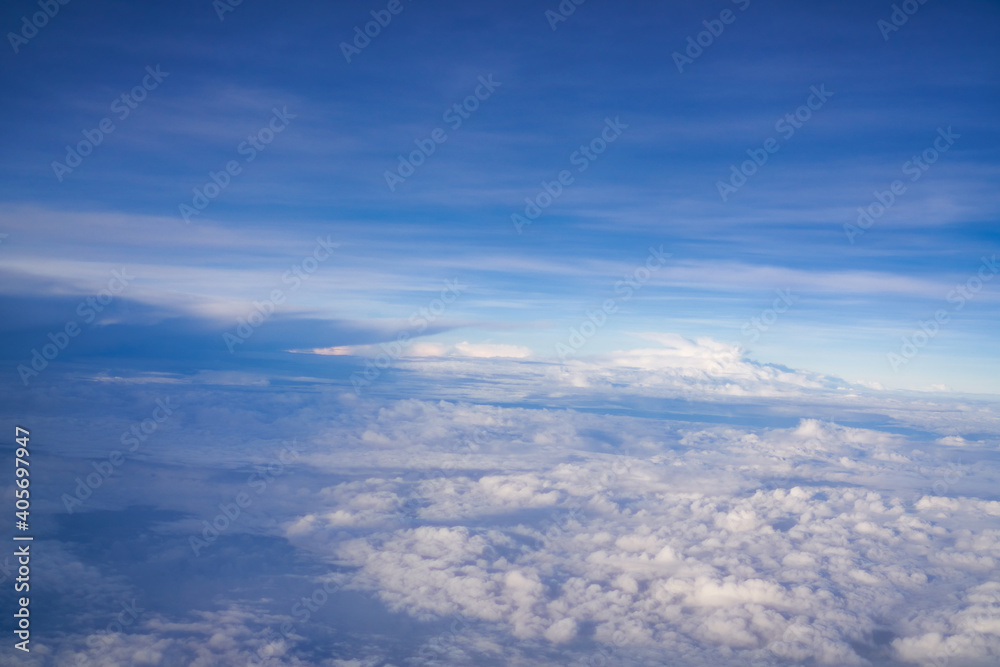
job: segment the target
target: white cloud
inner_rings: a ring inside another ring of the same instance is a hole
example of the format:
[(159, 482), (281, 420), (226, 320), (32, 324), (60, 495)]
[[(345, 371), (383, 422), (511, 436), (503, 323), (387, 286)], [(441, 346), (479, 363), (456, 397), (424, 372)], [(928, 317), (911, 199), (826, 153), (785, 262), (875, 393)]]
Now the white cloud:
[[(281, 395), (254, 386), (254, 405), (247, 405), (246, 388), (180, 377), (181, 383), (131, 383), (130, 392), (182, 392), (185, 423), (204, 427), (205, 440), (189, 427), (171, 452), (219, 473), (192, 476), (182, 487), (178, 477), (128, 470), (101, 498), (135, 505), (147, 497), (188, 514), (158, 530), (185, 539), (247, 483), (241, 470), (273, 460), (276, 441), (298, 436), (295, 468), (273, 482), (226, 534), (283, 538), (307, 561), (325, 564), (353, 594), (362, 593), (419, 623), (403, 665), (439, 661), (538, 665), (595, 659), (618, 664), (649, 664), (669, 653), (680, 666), (767, 664), (882, 665), (927, 664), (947, 656), (957, 664), (991, 664), (1000, 656), (1000, 609), (988, 584), (1000, 558), (996, 467), (986, 457), (1000, 435), (995, 404), (866, 390), (753, 362), (726, 345), (656, 335), (657, 347), (559, 365), (510, 359), (454, 357), (410, 365), (420, 386), (445, 394), (461, 380), (466, 396), (480, 391), (494, 400), (481, 404), (346, 395), (337, 387)], [(269, 643), (262, 631), (273, 613), (243, 601), (186, 615), (151, 613), (106, 655), (120, 663), (176, 659), (233, 665)], [(378, 665), (389, 662), (374, 628), (332, 659)], [(287, 664), (307, 663), (309, 638), (294, 635), (272, 647)], [(87, 637), (72, 629), (50, 648), (60, 656), (82, 651)], [(650, 406), (644, 417), (618, 409), (621, 394)], [(95, 590), (108, 585), (97, 571), (64, 566), (90, 580)], [(461, 627), (444, 635), (421, 630), (458, 622)], [(657, 408), (680, 404), (685, 414), (675, 418)], [(98, 382), (101, 392), (123, 390), (122, 382)], [(567, 372), (585, 381), (574, 388)], [(221, 423), (228, 437), (214, 436)]]
[[(461, 342), (453, 345), (428, 341), (416, 341), (401, 348), (400, 358), (451, 357), (478, 359), (503, 358), (519, 359), (531, 356), (532, 352), (528, 347), (506, 344), (478, 343)], [(337, 346), (326, 348), (318, 348), (306, 351), (314, 354), (329, 356), (349, 356), (376, 357), (386, 352), (380, 345), (356, 345), (354, 346)], [(300, 349), (298, 352), (307, 352)]]
[[(936, 472), (935, 463), (955, 450), (953, 444), (917, 449), (902, 436), (807, 418), (791, 428), (745, 429), (676, 425), (648, 434), (643, 420), (576, 413), (487, 408), (406, 401), (381, 409), (374, 425), (392, 455), (376, 464), (392, 470), (420, 461), (421, 479), (407, 482), (381, 477), (329, 487), (322, 496), (335, 507), (356, 513), (361, 504), (382, 516), (372, 535), (338, 539), (323, 531), (294, 537), (300, 547), (334, 555), (358, 569), (351, 585), (377, 594), (390, 608), (424, 619), (458, 616), (497, 626), (518, 642), (541, 642), (570, 649), (582, 630), (626, 661), (647, 649), (687, 656), (677, 664), (741, 664), (739, 660), (806, 661), (832, 665), (869, 665), (856, 646), (867, 645), (891, 662), (907, 660), (934, 641), (899, 619), (915, 609), (933, 615), (941, 598), (964, 595), (1000, 558), (1000, 532), (971, 533), (1000, 513), (994, 501), (952, 494), (986, 485), (968, 486), (963, 475)], [(968, 653), (989, 661), (999, 655), (987, 631), (1000, 621), (1000, 610), (984, 609), (975, 624), (953, 628)], [(605, 452), (586, 435), (597, 430), (623, 439), (614, 451)], [(473, 423), (490, 425), (477, 451), (464, 446)], [(949, 475), (948, 497), (932, 494), (936, 475)], [(884, 627), (894, 642), (875, 646), (871, 632)], [(312, 464), (324, 467), (326, 459), (318, 453)], [(405, 521), (397, 508), (413, 507)], [(381, 489), (388, 494), (371, 497), (368, 489)]]

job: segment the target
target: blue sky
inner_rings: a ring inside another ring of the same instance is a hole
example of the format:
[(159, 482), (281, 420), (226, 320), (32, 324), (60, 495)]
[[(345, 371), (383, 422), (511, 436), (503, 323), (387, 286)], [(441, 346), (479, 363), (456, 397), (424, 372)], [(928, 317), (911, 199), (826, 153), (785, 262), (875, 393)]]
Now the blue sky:
[[(585, 3), (553, 30), (539, 3), (514, 3), (495, 9), (410, 3), (348, 64), (340, 46), (382, 6), (244, 3), (219, 18), (209, 2), (134, 6), (106, 3), (65, 5), (38, 34), (5, 59), (3, 198), (4, 264), (31, 265), (32, 281), (14, 267), (6, 281), (8, 295), (40, 301), (82, 288), (105, 265), (131, 265), (144, 293), (129, 296), (191, 333), (214, 326), (170, 296), (185, 291), (229, 303), (269, 293), (268, 273), (302, 259), (318, 235), (329, 235), (344, 248), (280, 313), (314, 334), (316, 348), (380, 340), (451, 278), (469, 283), (470, 291), (439, 320), (441, 341), (524, 345), (542, 358), (647, 255), (647, 248), (663, 246), (673, 259), (591, 340), (586, 351), (602, 352), (635, 346), (634, 333), (669, 332), (745, 345), (753, 358), (894, 387), (995, 392), (996, 283), (988, 283), (911, 361), (894, 371), (886, 357), (941, 307), (956, 284), (964, 284), (996, 250), (997, 88), (996, 6), (990, 3), (926, 4), (886, 40), (877, 25), (892, 9), (868, 2), (807, 9), (791, 3), (673, 3), (658, 7)], [(520, 235), (509, 221), (566, 168), (574, 182)], [(178, 209), (232, 159), (243, 165), (227, 187), (187, 224)], [(58, 179), (51, 165), (107, 117), (116, 127), (77, 168)], [(390, 192), (384, 175), (439, 127), (447, 137), (412, 175)], [(851, 243), (844, 228), (898, 178), (907, 188), (875, 224)], [(773, 136), (781, 147), (724, 202), (717, 184)], [(726, 9), (732, 22), (680, 73), (672, 58)], [(609, 117), (628, 126), (581, 174), (570, 156), (599, 135)], [(250, 162), (238, 146), (269, 123), (276, 107), (296, 116)], [(957, 139), (915, 182), (902, 168), (950, 126)], [(743, 327), (770, 306), (778, 289), (789, 290), (798, 300), (775, 324), (749, 337)], [(807, 102), (814, 85), (832, 93), (791, 136), (775, 123)], [(149, 65), (167, 74), (124, 119), (116, 97), (142, 83)], [(455, 129), (444, 113), (476, 92), (479, 76), (499, 83)], [(191, 269), (213, 273), (195, 289), (174, 282)], [(13, 359), (33, 347), (7, 323)], [(6, 7), (3, 24), (17, 26), (30, 5)], [(165, 351), (149, 344), (148, 355), (211, 355), (208, 350)], [(143, 326), (140, 316), (116, 320), (119, 326)]]

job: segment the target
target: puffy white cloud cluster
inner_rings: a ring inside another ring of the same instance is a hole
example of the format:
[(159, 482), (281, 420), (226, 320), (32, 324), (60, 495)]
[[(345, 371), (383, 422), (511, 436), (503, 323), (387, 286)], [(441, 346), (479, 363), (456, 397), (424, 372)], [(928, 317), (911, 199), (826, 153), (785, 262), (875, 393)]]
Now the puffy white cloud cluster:
[[(1000, 658), (1000, 607), (987, 584), (1000, 557), (1000, 503), (979, 497), (996, 479), (986, 466), (954, 463), (955, 442), (915, 444), (901, 436), (806, 418), (790, 429), (703, 428), (623, 417), (405, 401), (380, 409), (359, 438), (381, 448), (367, 461), (387, 468), (383, 474), (327, 487), (316, 493), (315, 510), (286, 524), (287, 535), (298, 545), (357, 568), (351, 586), (376, 593), (389, 607), (423, 619), (458, 617), (508, 633), (510, 641), (485, 654), (513, 659), (519, 642), (547, 643), (585, 661), (611, 646), (618, 660), (642, 662), (643, 649), (667, 656), (677, 665), (803, 664), (810, 661), (827, 665), (918, 664), (987, 664)], [(312, 463), (320, 467), (353, 460), (344, 452), (334, 459), (318, 453)], [(477, 424), (491, 435), (475, 438)]]
[(80, 643), (85, 646), (53, 651), (43, 645), (39, 657), (54, 664), (81, 667), (123, 667), (183, 664), (193, 667), (212, 667), (218, 665), (268, 665), (272, 667), (303, 667), (316, 663), (302, 660), (290, 652), (296, 641), (282, 639), (267, 641), (263, 632), (267, 622), (279, 622), (284, 619), (272, 617), (258, 611), (234, 606), (218, 612), (194, 611), (194, 620), (187, 622), (171, 622), (156, 613), (140, 620), (132, 632), (99, 633), (82, 637)]
[[(789, 664), (978, 667), (1000, 663), (1000, 500), (995, 452), (1000, 439), (1000, 411), (990, 402), (896, 394), (846, 386), (831, 379), (756, 364), (731, 347), (659, 336), (660, 347), (555, 365), (532, 360), (456, 357), (410, 362), (399, 393), (416, 381), (436, 399), (361, 397), (336, 386), (293, 393), (193, 381), (174, 385), (185, 440), (166, 430), (151, 459), (134, 462), (87, 508), (144, 503), (177, 514), (155, 528), (173, 546), (161, 556), (177, 573), (193, 566), (186, 540), (248, 484), (248, 473), (269, 463), (292, 434), (299, 454), (204, 556), (225, 567), (249, 535), (322, 567), (292, 576), (308, 590), (333, 576), (338, 583), (317, 614), (301, 616), (294, 593), (253, 588), (263, 561), (246, 560), (240, 594), (217, 596), (185, 610), (152, 608), (120, 635), (68, 624), (60, 639), (39, 647), (36, 664), (244, 664), (267, 653), (275, 665), (319, 664), (376, 667), (436, 664), (749, 666)], [(81, 586), (90, 605), (129, 595), (144, 582), (118, 576), (67, 548), (52, 550), (53, 569), (69, 574), (48, 585), (62, 597)], [(337, 630), (353, 594), (414, 624), (407, 635), (391, 636), (374, 619), (367, 627)], [(68, 465), (63, 487), (87, 464)], [(479, 403), (440, 399), (454, 394), (478, 397)], [(276, 637), (266, 631), (285, 623), (292, 629)]]
[[(975, 582), (994, 571), (999, 532), (976, 536), (957, 525), (964, 514), (981, 521), (986, 515), (971, 502), (962, 504), (961, 517), (906, 510), (899, 501), (873, 492), (795, 487), (740, 498), (698, 493), (659, 493), (623, 508), (609, 488), (602, 492), (604, 502), (587, 502), (576, 518), (490, 529), (426, 526), (345, 542), (337, 554), (360, 568), (357, 584), (373, 588), (390, 605), (425, 618), (457, 614), (504, 624), (514, 637), (564, 642), (575, 638), (579, 627), (592, 627), (594, 640), (630, 648), (648, 646), (698, 662), (736, 663), (736, 659), (784, 659), (838, 665), (866, 663), (853, 644), (872, 644), (872, 628), (887, 627), (899, 659), (912, 659), (916, 647), (938, 638), (943, 652), (949, 641), (983, 657), (1000, 655), (1000, 603), (995, 589)], [(917, 608), (925, 615), (909, 623), (893, 623)], [(960, 600), (959, 607), (941, 611), (937, 605), (953, 596)]]
[(828, 384), (822, 376), (754, 363), (746, 357), (743, 349), (707, 338), (692, 341), (675, 334), (644, 334), (643, 338), (659, 343), (659, 347), (633, 349), (615, 352), (601, 357), (569, 361), (560, 371), (564, 380), (575, 386), (608, 388), (625, 385), (632, 391), (649, 395), (680, 393), (685, 396), (707, 395), (767, 397), (801, 393), (805, 389), (821, 389)]
[[(690, 340), (675, 334), (650, 333), (639, 336), (653, 345), (599, 355), (573, 357), (561, 362), (542, 357), (527, 360), (527, 350), (511, 346), (472, 346), (464, 342), (451, 350), (439, 344), (427, 343), (398, 361), (400, 366), (421, 374), (441, 379), (488, 375), (506, 388), (540, 387), (555, 393), (571, 390), (603, 391), (648, 396), (681, 397), (685, 399), (799, 397), (811, 391), (835, 389), (844, 382), (816, 374), (757, 363), (749, 359), (740, 347), (705, 338)], [(337, 354), (364, 354), (364, 350), (352, 348), (330, 348)], [(472, 357), (493, 357), (493, 365), (486, 365)], [(461, 352), (463, 347), (484, 348), (483, 353)], [(373, 345), (369, 351), (373, 355), (379, 351)], [(317, 352), (331, 354), (330, 349)]]
[[(492, 358), (525, 358), (531, 356), (531, 350), (523, 346), (507, 344), (473, 343), (464, 341), (453, 345), (430, 342), (417, 342), (409, 343), (405, 346), (399, 345), (399, 357), (406, 358), (464, 357), (477, 359)], [(356, 345), (354, 346), (339, 346), (301, 351), (326, 356), (366, 356), (375, 357), (386, 352), (380, 345)]]

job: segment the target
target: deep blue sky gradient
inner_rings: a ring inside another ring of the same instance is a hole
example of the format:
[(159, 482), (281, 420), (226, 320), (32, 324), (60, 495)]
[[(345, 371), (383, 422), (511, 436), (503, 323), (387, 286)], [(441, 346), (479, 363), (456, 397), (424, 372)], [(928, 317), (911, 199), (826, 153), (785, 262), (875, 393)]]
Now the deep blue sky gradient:
[[(462, 279), (471, 289), (438, 323), (437, 340), (523, 344), (543, 358), (647, 256), (649, 246), (664, 246), (673, 259), (582, 351), (592, 353), (643, 345), (634, 332), (670, 332), (745, 345), (753, 358), (898, 387), (997, 392), (997, 279), (984, 287), (909, 364), (896, 374), (885, 358), (979, 268), (997, 249), (999, 7), (990, 2), (928, 2), (886, 41), (875, 23), (891, 14), (890, 3), (751, 3), (744, 12), (734, 2), (585, 3), (553, 31), (543, 13), (557, 3), (511, 2), (496, 6), (411, 2), (348, 64), (339, 47), (385, 3), (286, 4), (246, 0), (221, 21), (208, 1), (166, 3), (74, 2), (68, 4), (16, 54), (4, 43), (0, 175), (0, 263), (4, 286), (4, 355), (10, 371), (69, 317), (79, 298), (98, 291), (109, 268), (128, 264), (139, 275), (134, 307), (105, 325), (119, 328), (97, 350), (73, 349), (111, 366), (126, 357), (210, 368), (234, 363), (217, 337), (236, 322), (229, 312), (210, 317), (182, 299), (184, 293), (235, 306), (264, 297), (285, 270), (310, 252), (316, 237), (331, 235), (344, 248), (260, 335), (275, 350), (369, 343), (391, 338), (410, 314), (434, 297), (445, 279)], [(961, 137), (868, 232), (849, 244), (843, 226), (902, 174), (901, 166), (949, 126)], [(520, 236), (509, 219), (570, 163), (570, 154), (599, 134), (607, 118), (620, 118), (629, 128)], [(275, 106), (297, 117), (190, 225), (177, 210), (237, 153), (238, 145), (268, 122)], [(775, 122), (807, 101), (812, 85), (835, 93), (738, 192), (723, 203), (715, 184), (775, 132)], [(50, 164), (108, 115), (117, 129), (61, 183)], [(412, 176), (390, 193), (383, 173), (440, 126), (449, 137)], [(726, 8), (737, 18), (680, 74), (671, 56)], [(124, 121), (113, 117), (110, 103), (158, 64), (169, 76)], [(790, 289), (800, 300), (755, 342), (740, 329), (772, 303), (775, 289)], [(502, 85), (455, 131), (442, 115), (490, 75)], [(0, 12), (4, 35), (38, 6), (14, 1)], [(212, 275), (183, 286), (177, 281), (195, 267)]]

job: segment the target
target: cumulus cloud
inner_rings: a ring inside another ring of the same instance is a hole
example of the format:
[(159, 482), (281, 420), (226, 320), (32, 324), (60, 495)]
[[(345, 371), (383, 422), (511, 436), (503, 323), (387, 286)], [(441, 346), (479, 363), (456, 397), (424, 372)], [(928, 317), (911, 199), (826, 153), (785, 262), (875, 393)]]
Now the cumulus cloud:
[[(506, 358), (518, 359), (530, 357), (532, 353), (529, 348), (517, 345), (486, 343), (470, 343), (465, 341), (452, 345), (427, 341), (418, 341), (400, 347), (400, 353), (394, 356), (405, 358), (444, 357), (463, 357), (475, 359)], [(386, 349), (378, 345), (357, 345), (355, 346), (337, 346), (325, 348), (315, 348), (307, 351), (313, 354), (328, 356), (351, 356), (376, 357), (381, 354), (386, 354)]]
[[(391, 608), (424, 620), (457, 616), (498, 626), (519, 642), (539, 642), (585, 656), (580, 641), (613, 647), (621, 660), (637, 660), (643, 649), (680, 654), (677, 664), (742, 664), (744, 660), (805, 662), (834, 665), (903, 664), (927, 646), (940, 653), (959, 643), (968, 654), (988, 661), (998, 656), (990, 631), (1000, 609), (980, 606), (967, 613), (969, 621), (933, 630), (931, 623), (901, 620), (916, 609), (934, 618), (941, 601), (972, 596), (997, 557), (997, 531), (985, 529), (999, 512), (996, 501), (958, 493), (983, 493), (983, 469), (975, 487), (965, 478), (973, 471), (943, 465), (955, 444), (916, 447), (904, 436), (808, 418), (789, 428), (747, 429), (678, 425), (647, 432), (645, 420), (404, 401), (381, 411), (373, 424), (385, 449), (401, 453), (417, 448), (424, 466), (420, 479), (371, 478), (326, 488), (320, 496), (338, 511), (379, 516), (370, 535), (334, 535), (334, 521), (291, 536), (301, 547), (331, 554), (358, 569), (350, 585), (377, 595)], [(619, 437), (611, 449), (594, 440), (597, 429)], [(471, 450), (473, 423), (492, 432)], [(496, 440), (516, 459), (497, 457)], [(327, 465), (319, 454), (313, 464)]]
[[(162, 434), (171, 440), (170, 456), (199, 461), (198, 474), (155, 459), (169, 451), (150, 442), (151, 461), (131, 461), (88, 508), (144, 499), (180, 514), (157, 525), (157, 539), (174, 540), (163, 558), (179, 567), (191, 558), (187, 541), (283, 449), (293, 433), (299, 454), (212, 547), (227, 564), (238, 551), (225, 540), (272, 540), (313, 568), (297, 576), (307, 593), (334, 579), (338, 596), (361, 596), (386, 614), (413, 619), (415, 631), (388, 639), (373, 623), (338, 638), (335, 650), (318, 658), (316, 647), (339, 621), (300, 621), (291, 592), (216, 597), (186, 611), (153, 609), (95, 654), (87, 640), (104, 629), (73, 625), (46, 649), (53, 660), (104, 659), (106, 664), (243, 664), (266, 649), (278, 664), (420, 665), (425, 664), (651, 664), (667, 655), (677, 665), (815, 664), (832, 665), (988, 665), (1000, 658), (1000, 604), (991, 578), (1000, 557), (996, 466), (988, 456), (1000, 436), (996, 405), (848, 387), (835, 380), (756, 364), (734, 349), (712, 342), (655, 336), (658, 347), (559, 364), (470, 356), (415, 360), (409, 370), (419, 383), (444, 395), (456, 384), (494, 399), (482, 403), (356, 395), (335, 385), (282, 394), (271, 387), (179, 375), (166, 382), (93, 381), (94, 395), (67, 388), (79, 406), (128, 389), (133, 397), (174, 395), (179, 415)], [(64, 570), (93, 590), (129, 595), (133, 584), (64, 549)], [(616, 386), (649, 410), (617, 410)], [(79, 468), (69, 463), (60, 483), (70, 488)], [(266, 629), (286, 622), (292, 630), (276, 637)], [(658, 413), (658, 405), (675, 410), (682, 395), (684, 414)], [(352, 603), (323, 599), (327, 612)], [(182, 420), (188, 439), (174, 437)]]
[[(209, 667), (215, 665), (269, 665), (275, 667), (301, 667), (318, 663), (301, 659), (290, 652), (296, 641), (284, 638), (270, 641), (264, 638), (266, 623), (285, 620), (261, 614), (255, 610), (234, 607), (218, 612), (193, 612), (194, 620), (187, 622), (172, 622), (157, 614), (141, 619), (133, 632), (101, 633), (82, 637), (78, 647), (68, 647), (51, 653), (55, 664), (78, 665), (82, 667), (128, 667), (139, 665), (185, 664), (194, 667)], [(320, 664), (335, 664), (323, 660)]]

